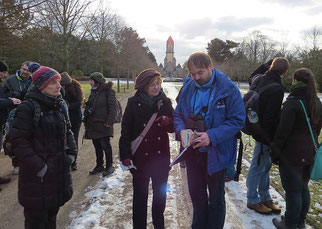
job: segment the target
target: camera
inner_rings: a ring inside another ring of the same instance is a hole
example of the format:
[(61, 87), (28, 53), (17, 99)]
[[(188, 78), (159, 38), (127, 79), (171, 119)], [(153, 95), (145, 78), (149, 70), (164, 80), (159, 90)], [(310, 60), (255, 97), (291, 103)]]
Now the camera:
[(201, 132), (205, 132), (206, 130), (205, 121), (203, 117), (199, 112), (197, 115), (191, 115), (189, 119), (187, 120), (186, 124), (186, 128), (194, 131)]
[(86, 106), (84, 110), (84, 113), (83, 122), (86, 122), (89, 116), (93, 114), (93, 109), (90, 107)]

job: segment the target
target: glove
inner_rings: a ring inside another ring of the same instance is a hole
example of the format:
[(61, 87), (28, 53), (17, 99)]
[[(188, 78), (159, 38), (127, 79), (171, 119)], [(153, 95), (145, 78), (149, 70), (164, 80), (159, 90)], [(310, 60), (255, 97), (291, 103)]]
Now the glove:
[(160, 124), (160, 127), (167, 127), (172, 122), (171, 118), (167, 118), (169, 117), (162, 115), (164, 116), (158, 116), (160, 117), (156, 118), (155, 122)]
[(131, 164), (131, 159), (124, 159), (126, 160), (122, 160), (122, 164), (125, 166), (130, 166)]

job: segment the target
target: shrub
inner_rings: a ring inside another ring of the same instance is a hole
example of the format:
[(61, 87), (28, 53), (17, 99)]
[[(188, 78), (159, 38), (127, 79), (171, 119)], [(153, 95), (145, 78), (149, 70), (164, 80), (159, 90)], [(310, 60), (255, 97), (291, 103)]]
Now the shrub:
[(79, 70), (73, 70), (72, 73), (73, 76), (80, 77), (84, 76), (84, 75), (83, 71)]

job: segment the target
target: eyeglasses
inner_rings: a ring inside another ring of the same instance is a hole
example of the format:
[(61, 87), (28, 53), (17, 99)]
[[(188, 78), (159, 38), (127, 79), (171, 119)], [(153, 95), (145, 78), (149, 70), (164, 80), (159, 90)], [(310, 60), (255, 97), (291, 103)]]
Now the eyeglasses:
[(160, 87), (161, 86), (161, 82), (155, 82), (157, 83), (153, 83), (148, 86), (152, 88), (153, 87)]

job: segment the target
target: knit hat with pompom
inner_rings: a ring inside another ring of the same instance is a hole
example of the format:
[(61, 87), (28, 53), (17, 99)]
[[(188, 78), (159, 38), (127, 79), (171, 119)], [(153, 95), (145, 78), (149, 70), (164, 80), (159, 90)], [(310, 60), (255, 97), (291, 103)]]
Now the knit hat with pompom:
[(39, 63), (33, 62), (29, 64), (28, 68), (29, 70), (32, 74), (32, 81), (35, 86), (36, 87), (40, 90), (42, 90), (46, 87), (47, 87), (50, 82), (57, 79), (61, 79), (61, 77), (59, 73), (55, 70), (52, 68), (45, 66), (41, 66)]

